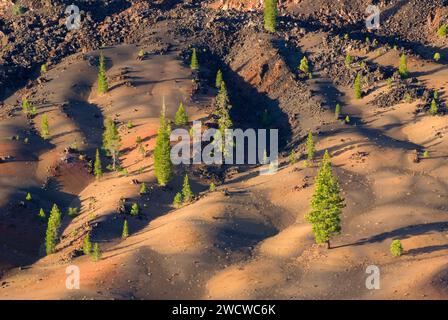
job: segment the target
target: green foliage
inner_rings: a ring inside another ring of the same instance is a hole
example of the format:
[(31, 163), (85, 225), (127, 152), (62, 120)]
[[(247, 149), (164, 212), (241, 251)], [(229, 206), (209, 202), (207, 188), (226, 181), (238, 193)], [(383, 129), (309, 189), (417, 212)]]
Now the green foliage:
[(289, 157), (289, 162), (291, 165), (295, 165), (293, 164), (297, 163), (297, 157), (296, 153), (294, 149), (292, 149), (290, 154)]
[(98, 149), (96, 149), (96, 156), (94, 164), (94, 174), (97, 180), (98, 180), (103, 176), (101, 160), (100, 153)]
[(339, 103), (337, 105), (336, 103), (335, 112), (335, 119), (339, 119), (341, 111), (341, 107)]
[(109, 88), (108, 85), (106, 74), (105, 58), (103, 54), (101, 52), (99, 60), (98, 83), (98, 92), (99, 94), (103, 94), (107, 93)]
[(50, 213), (50, 216), (48, 220), (48, 224), (47, 226), (45, 242), (46, 242), (46, 251), (47, 255), (54, 253), (58, 238), (58, 232), (61, 225), (61, 213), (59, 209), (56, 204), (54, 204)]
[(41, 137), (45, 140), (48, 140), (50, 136), (49, 129), (49, 127), (48, 118), (46, 114), (44, 114), (41, 119), (41, 124), (40, 133)]
[(132, 129), (134, 126), (132, 122), (132, 120), (128, 120), (127, 125), (126, 125), (128, 129)]
[(341, 230), (341, 225), (340, 216), (345, 205), (340, 193), (341, 193), (337, 178), (333, 175), (329, 153), (326, 151), (319, 169), (315, 182), (315, 190), (311, 202), (311, 212), (305, 216), (306, 220), (311, 223), (314, 236), (317, 244), (325, 243), (330, 244), (330, 238), (334, 235), (339, 234)]
[(41, 75), (45, 75), (47, 72), (47, 68), (46, 64), (42, 64), (40, 70)]
[(179, 126), (183, 126), (188, 124), (188, 116), (185, 110), (182, 102), (181, 102), (175, 115), (175, 124)]
[(353, 59), (349, 53), (347, 53), (345, 59), (345, 66), (348, 68), (350, 68), (351, 64), (353, 60)]
[(229, 129), (233, 124), (230, 115), (229, 111), (231, 107), (229, 104), (229, 99), (226, 85), (224, 81), (222, 81), (220, 90), (216, 98), (217, 110), (215, 114), (218, 116), (218, 122), (219, 130), (224, 138), (225, 129)]
[(160, 126), (158, 132), (154, 154), (154, 162), (155, 172), (159, 185), (165, 186), (172, 177), (173, 169), (171, 160), (170, 155), (171, 150), (170, 139), (171, 130), (166, 120), (165, 115), (166, 109), (164, 101), (160, 117)]
[(32, 199), (31, 194), (29, 192), (26, 194), (26, 198), (24, 198), (28, 201), (31, 201)]
[(139, 58), (143, 58), (146, 54), (145, 50), (144, 49), (140, 49), (138, 52), (138, 56)]
[(137, 203), (134, 203), (131, 207), (130, 215), (135, 216), (137, 216), (140, 212), (140, 211), (139, 207)]
[(214, 182), (211, 182), (209, 186), (209, 190), (210, 192), (214, 192), (216, 190), (216, 186)]
[(378, 43), (378, 40), (376, 39), (374, 39), (372, 43), (373, 48), (374, 47), (377, 47)]
[(102, 258), (102, 254), (99, 246), (98, 243), (95, 243), (93, 249), (92, 255), (92, 259), (94, 262), (98, 262)]
[(315, 148), (313, 139), (313, 135), (311, 131), (309, 131), (306, 144), (307, 152), (307, 157), (308, 161), (312, 161), (314, 158)]
[(193, 71), (199, 70), (199, 65), (196, 50), (196, 48), (193, 48), (191, 58), (190, 66), (191, 70), (195, 70)]
[(393, 82), (393, 78), (391, 77), (387, 79), (387, 86), (390, 88), (392, 88)]
[(147, 193), (147, 188), (145, 183), (143, 182), (141, 185), (139, 192), (140, 195), (143, 195)]
[(400, 240), (396, 239), (397, 240), (393, 240), (390, 246), (390, 251), (393, 257), (398, 257), (402, 255), (404, 250), (402, 244)]
[(355, 80), (354, 85), (354, 90), (355, 98), (357, 99), (361, 99), (362, 97), (362, 82), (361, 73), (358, 73)]
[(83, 244), (83, 251), (84, 255), (90, 255), (90, 254), (92, 250), (92, 244), (90, 240), (90, 233), (89, 233), (84, 237)]
[(221, 84), (223, 80), (223, 75), (221, 70), (218, 70), (216, 75), (216, 79), (215, 84), (216, 88), (219, 89), (221, 88)]
[(12, 10), (13, 15), (16, 16), (24, 14), (26, 12), (26, 8), (22, 6), (21, 5), (16, 3), (16, 4), (13, 5)]
[(68, 210), (67, 214), (69, 215), (67, 216), (73, 217), (77, 216), (79, 213), (79, 208), (75, 207), (69, 207)]
[(178, 207), (182, 204), (182, 195), (179, 191), (175, 196), (173, 200), (173, 206)]
[(433, 99), (431, 103), (430, 108), (429, 110), (430, 114), (435, 115), (438, 113), (438, 108), (437, 103), (435, 99)]
[(349, 40), (350, 39), (349, 34), (345, 33), (347, 34), (344, 34), (344, 40)]
[(122, 235), (122, 239), (125, 239), (129, 237), (128, 223), (127, 220), (125, 220), (123, 226)]
[(434, 90), (433, 95), (434, 99), (437, 101), (439, 97), (438, 90), (436, 90), (438, 89)]
[(366, 45), (370, 45), (370, 41), (369, 37), (366, 37), (365, 40)]
[(46, 215), (43, 209), (41, 208), (39, 212), (38, 217), (43, 220), (44, 219), (46, 218)]
[(192, 202), (194, 195), (190, 187), (188, 175), (186, 174), (184, 178), (183, 186), (182, 191), (183, 202), (186, 203)]
[(32, 107), (30, 103), (26, 97), (23, 97), (22, 100), (22, 110), (26, 116), (28, 114), (32, 111)]
[(437, 35), (441, 38), (445, 38), (447, 34), (447, 26), (444, 24), (440, 26), (437, 31)]
[(103, 134), (103, 148), (107, 153), (108, 155), (112, 156), (113, 161), (112, 166), (112, 170), (116, 171), (119, 152), (121, 145), (121, 139), (119, 134), (118, 129), (114, 121), (110, 119), (105, 119), (105, 131)]
[(346, 123), (350, 123), (350, 117), (347, 115), (344, 120)]
[(441, 58), (441, 56), (439, 52), (436, 52), (434, 55), (434, 59), (437, 63)]
[(425, 150), (423, 153), (423, 158), (427, 159), (428, 157), (429, 159), (430, 154), (428, 150)]
[(400, 55), (399, 66), (399, 71), (398, 69), (399, 74), (403, 77), (406, 77), (408, 75), (407, 60), (406, 56), (403, 52), (401, 56)]
[(301, 60), (300, 62), (299, 69), (301, 71), (306, 74), (310, 73), (309, 72), (309, 64), (308, 60), (305, 55)]
[(264, 3), (264, 29), (270, 32), (274, 32), (276, 31), (277, 19), (278, 13), (277, 0), (265, 0)]

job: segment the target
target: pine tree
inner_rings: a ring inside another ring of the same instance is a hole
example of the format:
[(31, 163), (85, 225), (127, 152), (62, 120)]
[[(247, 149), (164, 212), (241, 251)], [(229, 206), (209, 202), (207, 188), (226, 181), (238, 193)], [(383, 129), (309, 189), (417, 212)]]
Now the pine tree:
[(335, 112), (335, 118), (338, 119), (339, 119), (341, 111), (341, 107), (339, 103), (337, 105), (336, 103)]
[(345, 66), (348, 68), (350, 68), (352, 62), (352, 58), (349, 53), (347, 53), (345, 59)]
[(271, 32), (275, 32), (276, 31), (277, 19), (278, 11), (277, 4), (277, 0), (265, 0), (264, 3), (264, 27), (267, 31)]
[(166, 108), (164, 101), (160, 117), (160, 126), (158, 132), (154, 154), (154, 162), (155, 172), (159, 185), (164, 186), (168, 183), (172, 176), (173, 172), (172, 164), (170, 156), (171, 149), (170, 140), (170, 135), (171, 133), (165, 117)]
[(123, 226), (122, 235), (122, 239), (124, 239), (128, 238), (129, 234), (128, 228), (128, 224), (127, 220), (125, 220)]
[(313, 139), (313, 135), (311, 131), (310, 130), (307, 139), (306, 145), (307, 149), (307, 157), (308, 161), (312, 161), (314, 158), (315, 148)]
[(362, 74), (358, 73), (355, 80), (354, 85), (355, 98), (357, 99), (361, 99), (362, 97), (362, 91), (361, 84), (362, 82), (361, 75)]
[(438, 107), (435, 99), (433, 99), (431, 103), (430, 108), (429, 110), (430, 114), (435, 115), (438, 113)]
[(441, 25), (437, 31), (437, 35), (441, 38), (445, 38), (447, 34), (447, 27), (444, 23), (443, 25)]
[(183, 126), (187, 124), (188, 122), (188, 116), (183, 106), (183, 103), (181, 102), (177, 111), (175, 115), (175, 124), (179, 126)]
[(428, 150), (425, 150), (423, 153), (423, 158), (429, 158), (430, 155)]
[(84, 237), (83, 244), (83, 251), (84, 255), (89, 255), (91, 253), (92, 249), (92, 244), (90, 240), (90, 233), (89, 233)]
[(40, 133), (41, 137), (45, 140), (49, 139), (50, 135), (49, 131), (49, 127), (48, 118), (46, 114), (44, 114), (41, 119), (41, 126)]
[(101, 260), (102, 254), (100, 249), (98, 243), (95, 243), (93, 249), (92, 255), (92, 259), (95, 263), (96, 262), (100, 260)]
[(119, 154), (119, 150), (121, 146), (121, 139), (117, 128), (114, 121), (110, 119), (106, 119), (105, 124), (105, 131), (103, 134), (103, 148), (108, 154), (108, 155), (112, 156), (113, 162), (113, 170), (116, 171), (116, 166), (118, 159)]
[(135, 216), (137, 216), (138, 215), (140, 211), (139, 207), (137, 203), (134, 203), (131, 207), (130, 215)]
[(193, 48), (191, 58), (190, 66), (191, 70), (195, 71), (199, 70), (199, 65), (196, 50), (196, 48)]
[(31, 110), (31, 106), (27, 98), (25, 97), (23, 97), (22, 100), (22, 110), (25, 114), (26, 116)]
[(334, 235), (339, 234), (341, 230), (341, 225), (340, 216), (344, 207), (344, 201), (341, 197), (339, 184), (336, 177), (333, 175), (329, 153), (326, 151), (321, 164), (316, 178), (315, 189), (311, 202), (311, 212), (306, 215), (306, 220), (311, 223), (314, 236), (317, 244), (327, 243), (327, 248), (330, 248), (330, 238)]
[(102, 166), (101, 162), (100, 153), (98, 149), (96, 149), (96, 156), (94, 164), (94, 174), (97, 180), (99, 180), (102, 176), (103, 175), (102, 170)]
[(39, 212), (38, 217), (41, 219), (45, 219), (46, 217), (46, 215), (43, 209), (41, 208)]
[(177, 192), (173, 200), (173, 206), (178, 207), (182, 204), (182, 194), (179, 192)]
[(440, 52), (439, 54), (438, 52), (434, 54), (434, 59), (437, 63), (441, 58)]
[(183, 186), (182, 191), (183, 202), (186, 203), (187, 203), (191, 202), (194, 196), (193, 192), (192, 192), (190, 187), (188, 175), (186, 174), (184, 178)]
[(219, 89), (221, 88), (221, 84), (223, 80), (223, 75), (221, 70), (218, 70), (216, 75), (216, 79), (215, 84), (216, 88)]
[(297, 157), (296, 153), (294, 149), (292, 149), (289, 157), (289, 162), (292, 166), (293, 165), (296, 163), (297, 163)]
[(402, 255), (404, 250), (402, 244), (400, 240), (396, 239), (397, 240), (393, 240), (390, 247), (390, 251), (393, 257), (398, 257)]
[(309, 72), (309, 64), (308, 60), (305, 55), (301, 60), (300, 62), (299, 71), (300, 69), (303, 73), (308, 74)]
[(28, 192), (26, 195), (26, 199), (27, 201), (31, 201), (32, 199), (31, 194)]
[(214, 192), (216, 190), (216, 186), (214, 182), (211, 182), (209, 186), (209, 190), (210, 192)]
[(100, 94), (104, 94), (108, 92), (108, 84), (106, 74), (105, 58), (103, 54), (101, 52), (100, 56), (99, 61), (98, 84), (98, 93)]
[(220, 90), (218, 95), (216, 98), (217, 111), (215, 113), (218, 117), (218, 126), (221, 133), (222, 137), (224, 137), (226, 129), (232, 128), (233, 123), (231, 119), (229, 111), (231, 107), (229, 104), (229, 99), (226, 85), (224, 81), (222, 81)]
[(350, 122), (350, 117), (347, 115), (344, 120), (347, 124), (348, 123)]
[(437, 101), (439, 97), (438, 90), (434, 90), (433, 96), (436, 101)]
[(407, 63), (407, 59), (405, 54), (403, 53), (400, 58), (399, 65), (399, 73), (402, 77), (406, 77), (408, 74)]
[(140, 195), (143, 195), (147, 193), (147, 188), (145, 183), (143, 182), (141, 185), (139, 192)]
[(41, 75), (45, 75), (47, 72), (47, 68), (46, 64), (42, 64), (40, 70)]
[(58, 238), (58, 232), (61, 225), (61, 214), (56, 204), (54, 204), (50, 213), (50, 218), (49, 216), (48, 223), (46, 233), (46, 251), (47, 255), (54, 253)]

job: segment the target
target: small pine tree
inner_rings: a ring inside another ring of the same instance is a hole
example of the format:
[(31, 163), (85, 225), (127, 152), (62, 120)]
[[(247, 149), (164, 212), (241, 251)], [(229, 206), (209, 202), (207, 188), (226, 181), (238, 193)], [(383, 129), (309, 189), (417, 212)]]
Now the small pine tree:
[(274, 32), (276, 31), (277, 19), (278, 11), (277, 4), (277, 0), (265, 0), (264, 3), (264, 29), (270, 32)]
[(347, 115), (344, 120), (346, 123), (350, 123), (350, 117)]
[(58, 208), (56, 204), (54, 204), (50, 213), (50, 216), (48, 220), (48, 224), (47, 226), (45, 242), (46, 242), (46, 251), (47, 255), (54, 253), (58, 238), (58, 232), (61, 225), (61, 213)]
[(312, 161), (314, 158), (315, 148), (313, 139), (313, 135), (311, 131), (309, 131), (306, 144), (307, 150), (307, 157), (308, 161)]
[(49, 127), (48, 118), (46, 114), (44, 114), (41, 119), (41, 126), (40, 133), (41, 137), (45, 140), (49, 139), (50, 135), (49, 131)]
[(297, 157), (296, 153), (294, 149), (292, 149), (289, 157), (289, 162), (292, 166), (293, 165), (296, 163), (297, 163)]
[(126, 125), (128, 129), (132, 129), (134, 126), (132, 120), (128, 120), (127, 125)]
[(434, 54), (434, 59), (437, 63), (441, 58), (440, 52), (439, 54), (438, 52)]
[(362, 80), (361, 75), (362, 74), (358, 73), (355, 80), (354, 85), (355, 98), (357, 99), (361, 99), (362, 97), (362, 90), (361, 85), (362, 87)]
[(28, 114), (31, 110), (31, 106), (27, 98), (25, 97), (23, 97), (22, 100), (22, 111), (26, 114)]
[(140, 211), (139, 207), (137, 203), (134, 203), (131, 207), (130, 215), (135, 216), (137, 216), (138, 215)]
[(215, 84), (216, 88), (219, 89), (221, 88), (221, 84), (223, 80), (223, 75), (221, 70), (218, 70), (216, 75), (216, 79)]
[(45, 75), (47, 72), (47, 68), (46, 64), (42, 64), (40, 70), (41, 75)]
[(326, 151), (319, 169), (315, 184), (315, 190), (311, 202), (311, 212), (305, 216), (306, 220), (311, 223), (314, 236), (317, 244), (327, 243), (327, 248), (330, 248), (330, 238), (334, 235), (339, 234), (341, 230), (341, 224), (340, 217), (342, 210), (345, 206), (340, 194), (341, 192), (338, 182), (332, 171), (329, 153)]
[(178, 207), (182, 204), (182, 195), (179, 191), (175, 196), (173, 200), (173, 206)]
[(353, 60), (350, 54), (348, 53), (347, 52), (345, 59), (345, 66), (348, 68), (350, 68), (352, 61)]
[(440, 26), (437, 31), (437, 35), (441, 38), (445, 38), (447, 34), (447, 26), (444, 24)]
[(97, 180), (98, 180), (102, 177), (103, 173), (102, 170), (102, 166), (101, 162), (100, 153), (98, 149), (96, 149), (96, 156), (94, 164), (94, 174)]
[(97, 261), (101, 260), (102, 254), (99, 246), (98, 243), (95, 243), (93, 249), (92, 256), (92, 260), (95, 262), (99, 262)]
[(309, 72), (309, 64), (308, 60), (305, 55), (301, 60), (300, 63), (299, 70), (306, 74), (310, 73)]
[(84, 237), (83, 244), (83, 251), (84, 255), (90, 255), (90, 254), (92, 250), (92, 244), (90, 240), (90, 233), (89, 233)]
[(143, 195), (147, 193), (147, 188), (145, 183), (143, 182), (141, 185), (139, 192), (140, 195)]
[(435, 99), (433, 99), (431, 103), (430, 108), (429, 110), (430, 114), (435, 115), (438, 113), (438, 107)]
[(46, 215), (43, 209), (41, 208), (39, 212), (38, 217), (41, 219), (45, 219), (46, 217)]
[(122, 239), (125, 239), (129, 237), (128, 223), (127, 220), (125, 220), (123, 226), (122, 235)]
[(112, 157), (113, 162), (112, 167), (114, 171), (116, 170), (118, 159), (119, 154), (119, 150), (121, 146), (121, 139), (117, 128), (114, 121), (110, 119), (106, 119), (105, 124), (105, 131), (103, 134), (103, 149), (106, 150), (107, 154)]
[(212, 192), (214, 192), (216, 190), (216, 186), (214, 182), (211, 182), (209, 187), (209, 191)]
[(103, 54), (101, 52), (99, 60), (98, 83), (98, 92), (99, 94), (103, 94), (107, 93), (109, 88), (108, 85), (106, 74), (105, 58)]
[(162, 110), (160, 117), (160, 126), (158, 130), (158, 134), (156, 140), (156, 144), (154, 152), (154, 160), (155, 174), (157, 178), (159, 185), (164, 186), (168, 183), (172, 176), (173, 172), (172, 164), (170, 154), (171, 151), (170, 138), (171, 131), (165, 117), (165, 103), (163, 103)]
[(336, 103), (335, 112), (335, 119), (339, 119), (341, 111), (341, 107), (339, 103), (337, 105)]
[(430, 155), (428, 150), (425, 150), (423, 153), (423, 158), (427, 159), (428, 157), (429, 159), (429, 155)]
[(439, 97), (438, 90), (434, 90), (433, 95), (434, 99), (437, 101)]
[(191, 70), (195, 71), (199, 70), (199, 65), (196, 50), (196, 48), (193, 48), (191, 58), (190, 66)]
[(32, 199), (31, 194), (28, 192), (26, 196), (26, 200), (29, 201), (33, 200)]
[(183, 106), (183, 103), (181, 102), (177, 111), (175, 115), (175, 124), (179, 126), (183, 126), (188, 124), (188, 116)]
[(406, 77), (408, 75), (407, 62), (407, 58), (405, 54), (403, 52), (401, 56), (400, 55), (399, 68), (399, 73), (402, 77)]
[(390, 246), (390, 251), (393, 257), (398, 257), (402, 255), (404, 250), (402, 244), (400, 240), (396, 239), (397, 240), (393, 240)]
[(189, 182), (188, 175), (186, 174), (184, 178), (183, 186), (182, 191), (183, 201), (184, 203), (188, 203), (192, 201), (194, 196), (193, 192), (191, 190)]

